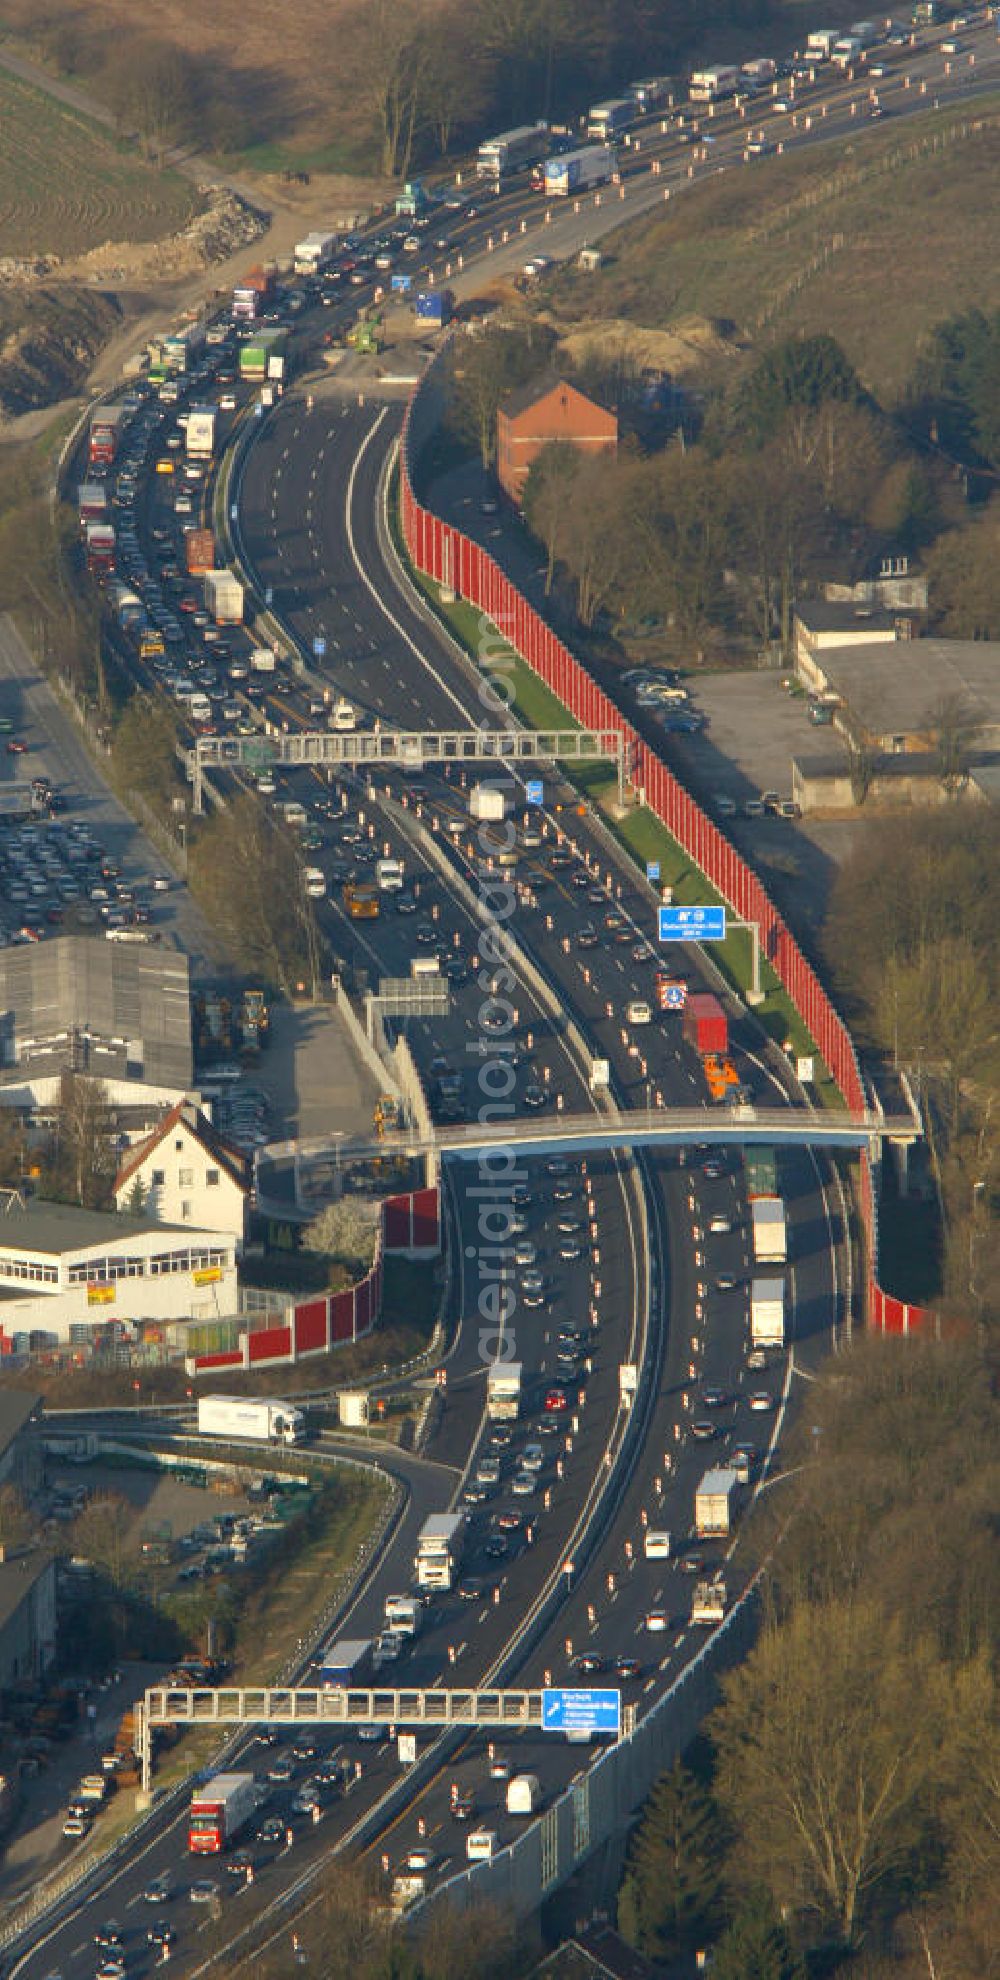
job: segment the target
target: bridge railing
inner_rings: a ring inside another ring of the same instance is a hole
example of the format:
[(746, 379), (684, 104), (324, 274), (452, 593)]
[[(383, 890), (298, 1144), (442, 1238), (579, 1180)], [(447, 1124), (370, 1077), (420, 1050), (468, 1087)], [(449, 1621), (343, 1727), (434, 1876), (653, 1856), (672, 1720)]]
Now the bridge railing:
[[(757, 923), (762, 951), (799, 1014), (849, 1109), (862, 1111), (867, 1103), (864, 1081), (850, 1032), (755, 872), (581, 664), (483, 548), (421, 504), (414, 491), (414, 460), (439, 422), (442, 405), (441, 352), (409, 399), (400, 448), (400, 502), (403, 539), (417, 570), (479, 609), (579, 722), (590, 729), (614, 729), (620, 734), (633, 787), (739, 919)], [(862, 1155), (860, 1204), (867, 1249), (867, 1307), (869, 1324), (889, 1332), (908, 1332), (932, 1324), (933, 1316), (886, 1293), (878, 1283), (877, 1187), (868, 1153)]]

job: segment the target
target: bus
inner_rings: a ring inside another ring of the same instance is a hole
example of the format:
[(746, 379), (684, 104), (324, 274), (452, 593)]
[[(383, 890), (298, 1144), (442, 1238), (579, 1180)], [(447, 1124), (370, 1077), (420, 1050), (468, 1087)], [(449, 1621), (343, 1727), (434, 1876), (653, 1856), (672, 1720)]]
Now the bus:
[(528, 169), (546, 156), (549, 149), (548, 125), (543, 123), (517, 128), (484, 141), (479, 147), (477, 163), (477, 176), (497, 183), (515, 173)]
[(346, 911), (351, 918), (362, 919), (378, 918), (380, 911), (379, 893), (376, 883), (351, 881), (344, 885), (343, 892), (343, 900)]
[(632, 98), (608, 100), (592, 106), (588, 113), (587, 134), (590, 139), (605, 143), (628, 130), (637, 121), (638, 111), (636, 103)]

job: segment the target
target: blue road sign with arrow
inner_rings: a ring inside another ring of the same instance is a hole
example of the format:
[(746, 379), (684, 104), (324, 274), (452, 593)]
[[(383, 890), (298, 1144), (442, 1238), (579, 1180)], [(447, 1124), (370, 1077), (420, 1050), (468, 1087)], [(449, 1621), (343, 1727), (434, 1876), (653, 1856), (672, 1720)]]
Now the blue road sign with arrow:
[(621, 1691), (607, 1689), (597, 1690), (558, 1688), (542, 1690), (542, 1729), (546, 1731), (603, 1734), (619, 1734), (621, 1725)]

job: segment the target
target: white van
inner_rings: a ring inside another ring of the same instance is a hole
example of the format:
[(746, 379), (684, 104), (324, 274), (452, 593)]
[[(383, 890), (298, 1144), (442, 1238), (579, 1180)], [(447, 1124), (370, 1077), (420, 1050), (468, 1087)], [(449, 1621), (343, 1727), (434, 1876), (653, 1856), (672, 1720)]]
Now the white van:
[(652, 1020), (652, 1009), (649, 1003), (643, 1000), (631, 1000), (626, 1008), (626, 1017), (629, 1024), (636, 1026), (650, 1024)]
[(286, 801), (280, 805), (280, 810), (285, 823), (296, 830), (305, 828), (308, 823), (308, 815), (303, 805), (297, 801)]
[(471, 1862), (492, 1860), (497, 1848), (497, 1837), (495, 1832), (490, 1830), (474, 1830), (469, 1833), (466, 1843), (466, 1857)]
[(404, 866), (402, 861), (396, 858), (389, 857), (379, 859), (376, 863), (376, 880), (380, 891), (391, 893), (400, 892), (404, 884)]
[(356, 727), (356, 714), (354, 708), (345, 698), (341, 697), (335, 703), (329, 717), (329, 727), (336, 732), (353, 732)]
[(647, 1559), (652, 1560), (669, 1559), (671, 1555), (671, 1534), (665, 1530), (646, 1529), (644, 1540), (644, 1552)]
[(322, 870), (316, 867), (306, 867), (303, 877), (305, 893), (310, 899), (324, 899), (326, 894), (326, 881)]
[(412, 957), (410, 965), (410, 974), (412, 979), (417, 979), (425, 977), (440, 977), (441, 973), (440, 963), (436, 957), (430, 956)]

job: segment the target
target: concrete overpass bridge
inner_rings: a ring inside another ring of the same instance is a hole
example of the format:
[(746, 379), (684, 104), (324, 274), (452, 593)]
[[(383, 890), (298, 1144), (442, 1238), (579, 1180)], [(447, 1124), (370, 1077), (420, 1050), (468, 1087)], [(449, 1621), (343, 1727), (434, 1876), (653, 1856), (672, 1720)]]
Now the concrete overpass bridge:
[(257, 1153), (257, 1166), (290, 1162), (328, 1161), (345, 1166), (384, 1157), (478, 1160), (493, 1149), (514, 1148), (526, 1156), (575, 1155), (637, 1147), (678, 1148), (694, 1144), (724, 1147), (753, 1145), (867, 1148), (876, 1155), (883, 1140), (908, 1144), (923, 1134), (919, 1119), (910, 1112), (891, 1116), (878, 1109), (761, 1107), (753, 1105), (715, 1107), (699, 1106), (575, 1114), (548, 1107), (533, 1118), (521, 1115), (506, 1122), (446, 1124), (389, 1131), (381, 1136), (345, 1134), (268, 1144)]

